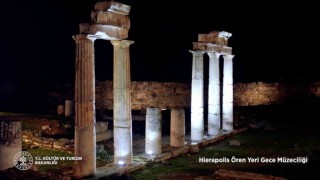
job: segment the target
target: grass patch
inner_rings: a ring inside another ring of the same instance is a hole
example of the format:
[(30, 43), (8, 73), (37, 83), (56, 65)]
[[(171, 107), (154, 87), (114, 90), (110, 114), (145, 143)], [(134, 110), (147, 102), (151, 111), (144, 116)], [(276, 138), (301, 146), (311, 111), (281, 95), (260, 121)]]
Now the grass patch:
[[(34, 149), (29, 149), (27, 150), (33, 157), (34, 162), (37, 159), (35, 158), (39, 158), (43, 159), (43, 157), (71, 157), (75, 155), (71, 154), (61, 151), (57, 151), (41, 148), (38, 148)], [(72, 166), (74, 165), (74, 161), (64, 160), (58, 160), (58, 164), (56, 165), (36, 165), (36, 166), (40, 172), (46, 172), (44, 171), (59, 169), (63, 167)]]
[[(251, 130), (231, 137), (217, 144), (205, 147), (196, 155), (190, 155), (186, 154), (173, 159), (169, 160), (169, 165), (155, 164), (148, 165), (142, 170), (131, 174), (131, 179), (153, 179), (164, 174), (189, 173), (198, 176), (208, 176), (213, 174), (215, 170), (222, 169), (228, 169), (265, 174), (284, 177), (291, 179), (313, 179), (320, 176), (320, 172), (316, 170), (320, 161), (311, 156), (310, 152), (318, 152), (320, 144), (317, 140), (320, 137), (318, 132), (308, 133), (303, 132), (299, 133), (289, 134), (286, 132), (277, 132), (261, 130)], [(296, 164), (292, 163), (288, 164), (278, 163), (248, 163), (247, 157), (265, 157), (269, 158), (276, 157), (309, 157), (309, 162), (306, 164)], [(199, 157), (214, 158), (221, 158), (226, 157), (230, 160), (232, 156), (239, 158), (245, 158), (247, 162), (245, 163), (236, 162), (222, 163), (199, 163)], [(241, 146), (229, 146), (229, 140), (237, 140), (241, 142)]]

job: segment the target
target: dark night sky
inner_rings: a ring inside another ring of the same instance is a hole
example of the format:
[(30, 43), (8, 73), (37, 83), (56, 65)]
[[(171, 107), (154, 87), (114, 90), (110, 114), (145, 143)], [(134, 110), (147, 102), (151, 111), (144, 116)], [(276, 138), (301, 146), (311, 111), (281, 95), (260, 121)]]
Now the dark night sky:
[[(130, 13), (131, 27), (128, 38), (136, 43), (130, 47), (132, 80), (187, 81), (191, 81), (191, 67), (192, 55), (188, 52), (192, 47), (192, 42), (197, 40), (197, 33), (207, 33), (213, 30), (224, 30), (234, 34), (229, 41), (235, 55), (234, 62), (234, 73), (235, 81), (253, 81), (264, 80), (268, 81), (289, 80), (320, 80), (320, 72), (317, 65), (319, 58), (317, 45), (312, 45), (319, 40), (319, 28), (314, 27), (319, 23), (319, 13), (314, 4), (300, 3), (288, 3), (284, 5), (270, 2), (236, 3), (210, 0), (186, 1), (161, 1), (154, 1), (118, 0), (122, 2), (131, 5), (132, 9)], [(96, 0), (79, 1), (75, 0), (47, 0), (37, 1), (15, 0), (8, 0), (0, 2), (0, 20), (1, 24), (0, 51), (0, 80), (41, 82), (50, 81), (73, 81), (74, 76), (75, 46), (74, 41), (71, 37), (79, 32), (78, 23), (90, 21), (90, 13)], [(97, 40), (96, 45), (96, 76), (98, 80), (112, 80), (112, 45), (108, 41)]]

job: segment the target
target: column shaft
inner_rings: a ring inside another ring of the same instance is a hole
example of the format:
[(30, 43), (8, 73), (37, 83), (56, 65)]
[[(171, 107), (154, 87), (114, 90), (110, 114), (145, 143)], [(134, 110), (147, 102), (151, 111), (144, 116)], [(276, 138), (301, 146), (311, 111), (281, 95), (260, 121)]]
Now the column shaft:
[(222, 114), (223, 112), (222, 121), (222, 129), (225, 131), (232, 131), (233, 129), (233, 62), (232, 62), (234, 55), (225, 55), (224, 58), (224, 66), (223, 85), (223, 99)]
[(20, 121), (0, 120), (0, 159), (1, 161), (0, 166), (0, 170), (3, 170), (14, 167), (16, 164), (14, 163), (14, 159), (16, 154), (22, 151), (22, 140), (21, 131), (22, 133), (21, 126), (22, 122)]
[(220, 122), (220, 82), (219, 61), (219, 56), (221, 55), (215, 52), (208, 52), (209, 60), (209, 79), (208, 100), (208, 134), (213, 135), (218, 135), (220, 132), (220, 127), (221, 129)]
[(185, 145), (185, 113), (184, 109), (177, 110), (173, 109), (171, 111), (171, 115), (170, 138), (170, 146), (177, 147), (181, 147)]
[(191, 141), (197, 142), (203, 140), (204, 132), (204, 126), (203, 105), (203, 56), (204, 52), (200, 51), (190, 51), (193, 55), (192, 73), (192, 77), (191, 98)]
[(147, 108), (146, 116), (146, 120), (145, 139), (145, 153), (151, 155), (156, 155), (161, 154), (162, 146), (162, 123), (161, 110), (158, 108)]
[(133, 43), (133, 41), (121, 40), (115, 40), (110, 42), (114, 45), (114, 57), (113, 80), (114, 106), (113, 110), (114, 132), (114, 163), (120, 165), (130, 165), (132, 162), (132, 128), (131, 105), (131, 85), (130, 68), (130, 64), (129, 45)]
[(76, 42), (76, 62), (75, 93), (75, 156), (82, 157), (82, 161), (75, 161), (75, 168), (74, 175), (77, 177), (84, 177), (94, 175), (96, 171), (96, 143), (95, 122), (96, 124), (95, 115), (95, 84), (94, 61), (94, 39), (90, 38), (85, 35), (77, 35), (73, 37)]

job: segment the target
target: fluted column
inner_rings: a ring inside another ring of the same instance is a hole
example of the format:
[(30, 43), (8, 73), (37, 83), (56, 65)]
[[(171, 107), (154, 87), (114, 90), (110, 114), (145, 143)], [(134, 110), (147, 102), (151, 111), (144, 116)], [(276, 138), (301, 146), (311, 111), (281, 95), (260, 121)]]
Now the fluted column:
[(189, 51), (193, 54), (192, 73), (192, 77), (191, 98), (191, 141), (193, 142), (197, 142), (203, 140), (204, 132), (204, 126), (203, 105), (203, 56), (204, 52), (202, 51)]
[(220, 132), (221, 125), (220, 124), (220, 85), (219, 58), (220, 54), (216, 52), (207, 52), (207, 53), (209, 57), (209, 79), (208, 100), (208, 134), (211, 135), (218, 135)]
[(132, 162), (132, 128), (131, 105), (131, 88), (130, 65), (130, 60), (129, 47), (134, 41), (122, 40), (115, 40), (110, 42), (114, 45), (114, 53), (113, 84), (114, 106), (113, 111), (114, 133), (114, 163), (118, 165), (130, 165)]
[(89, 37), (86, 35), (77, 35), (73, 37), (76, 42), (76, 65), (75, 90), (75, 156), (82, 157), (82, 161), (75, 161), (75, 168), (74, 175), (77, 177), (84, 177), (94, 175), (96, 171), (96, 143), (95, 122), (96, 124), (95, 115), (95, 83), (94, 60), (94, 42), (95, 38)]
[(222, 114), (222, 127), (223, 131), (232, 131), (233, 129), (233, 62), (232, 62), (234, 55), (224, 55), (224, 62), (223, 81), (223, 99)]

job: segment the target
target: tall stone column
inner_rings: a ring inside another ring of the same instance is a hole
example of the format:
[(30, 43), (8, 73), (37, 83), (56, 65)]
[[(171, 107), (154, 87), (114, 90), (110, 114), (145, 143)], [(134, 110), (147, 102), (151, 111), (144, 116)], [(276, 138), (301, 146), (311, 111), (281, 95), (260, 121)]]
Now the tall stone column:
[(222, 127), (223, 131), (232, 131), (233, 129), (233, 62), (232, 62), (234, 55), (224, 55), (224, 63), (223, 82), (223, 94), (222, 119)]
[(208, 101), (208, 134), (211, 135), (218, 135), (220, 132), (220, 127), (221, 129), (220, 122), (220, 81), (219, 62), (219, 58), (220, 54), (216, 52), (207, 52), (207, 53), (209, 57), (209, 80)]
[(132, 162), (132, 128), (131, 105), (131, 88), (130, 65), (130, 60), (129, 47), (134, 41), (122, 40), (115, 40), (110, 42), (114, 45), (114, 53), (113, 84), (114, 106), (113, 111), (114, 133), (114, 163), (118, 165), (130, 165)]
[(172, 109), (171, 112), (170, 132), (170, 146), (175, 147), (181, 147), (185, 145), (185, 113), (184, 109), (178, 109), (180, 110)]
[(96, 171), (96, 138), (95, 125), (96, 121), (95, 116), (95, 83), (94, 60), (94, 44), (95, 38), (89, 37), (86, 35), (77, 35), (73, 37), (76, 42), (76, 65), (75, 90), (75, 156), (82, 157), (82, 161), (75, 161), (75, 168), (74, 175), (77, 177), (84, 177), (94, 175)]
[(145, 139), (145, 153), (149, 155), (156, 155), (161, 154), (162, 146), (162, 121), (161, 110), (158, 108), (147, 108), (146, 116), (146, 120)]
[(192, 73), (192, 77), (191, 98), (191, 141), (194, 142), (198, 142), (203, 140), (204, 132), (204, 126), (203, 105), (203, 56), (204, 52), (202, 51), (189, 51), (193, 54)]

